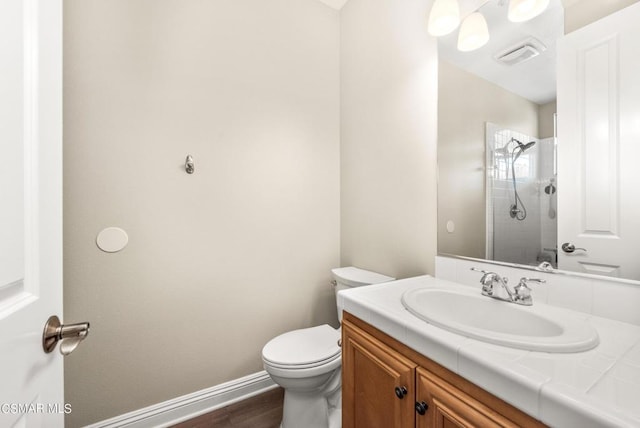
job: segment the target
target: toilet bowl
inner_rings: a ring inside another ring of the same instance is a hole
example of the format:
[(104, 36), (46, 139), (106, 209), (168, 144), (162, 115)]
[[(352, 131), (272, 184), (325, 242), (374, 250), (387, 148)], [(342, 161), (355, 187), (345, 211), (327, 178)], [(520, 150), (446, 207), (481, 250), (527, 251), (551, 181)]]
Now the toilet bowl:
[[(281, 428), (341, 428), (341, 351), (339, 342), (341, 337), (341, 331), (325, 324), (319, 326), (291, 331), (275, 337), (264, 346), (262, 353), (263, 364), (266, 371), (277, 384), (284, 388), (285, 393)], [(340, 290), (348, 288), (390, 281), (394, 278), (352, 267), (332, 269), (333, 283), (336, 293)]]

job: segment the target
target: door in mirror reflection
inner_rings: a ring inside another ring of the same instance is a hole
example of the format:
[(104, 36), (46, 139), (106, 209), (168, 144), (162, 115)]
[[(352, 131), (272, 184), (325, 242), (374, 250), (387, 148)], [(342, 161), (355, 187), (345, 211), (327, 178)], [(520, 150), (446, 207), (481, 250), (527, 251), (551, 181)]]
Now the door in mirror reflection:
[(559, 238), (559, 269), (640, 280), (640, 86), (638, 74), (640, 67), (640, 26), (640, 4), (569, 35), (559, 43), (558, 84), (558, 96), (559, 182), (562, 188), (558, 198)]

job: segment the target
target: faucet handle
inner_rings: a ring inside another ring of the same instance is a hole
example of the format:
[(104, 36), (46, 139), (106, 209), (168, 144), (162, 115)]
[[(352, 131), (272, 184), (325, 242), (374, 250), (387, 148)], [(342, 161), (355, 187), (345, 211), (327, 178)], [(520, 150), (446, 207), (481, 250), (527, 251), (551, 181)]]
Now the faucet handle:
[(546, 283), (546, 280), (538, 278), (534, 278), (522, 277), (520, 280), (520, 284), (525, 284), (529, 282), (544, 283)]
[(480, 282), (484, 283), (488, 281), (492, 283), (495, 281), (504, 282), (502, 283), (506, 284), (508, 283), (508, 279), (509, 278), (500, 276), (498, 273), (472, 267), (470, 270), (480, 272), (484, 274), (481, 279)]
[(511, 293), (507, 289), (508, 278), (501, 276), (495, 272), (487, 271), (473, 267), (472, 266), (471, 270), (476, 271), (483, 273), (483, 275), (480, 280), (480, 282), (482, 285), (482, 294), (489, 296), (494, 296), (494, 283), (500, 283), (504, 289), (506, 289), (511, 297)]
[(515, 297), (518, 303), (526, 305), (532, 305), (531, 288), (529, 288), (527, 284), (528, 282), (545, 283), (547, 280), (536, 278), (532, 278), (522, 277), (518, 285), (514, 289), (515, 293)]
[(527, 286), (526, 282), (521, 281), (514, 289), (515, 293), (515, 301), (523, 304), (530, 305), (532, 304), (531, 289)]

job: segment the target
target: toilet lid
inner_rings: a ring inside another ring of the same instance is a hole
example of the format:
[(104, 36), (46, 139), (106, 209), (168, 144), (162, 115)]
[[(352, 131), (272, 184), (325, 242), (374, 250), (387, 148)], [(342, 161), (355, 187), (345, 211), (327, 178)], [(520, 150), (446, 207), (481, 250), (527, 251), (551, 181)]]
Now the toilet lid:
[(276, 337), (267, 343), (263, 349), (262, 354), (264, 361), (269, 364), (282, 367), (301, 368), (305, 368), (319, 365), (335, 359), (339, 357), (341, 352), (338, 343), (340, 336), (340, 331), (334, 329), (330, 326), (325, 324), (320, 326), (297, 330), (285, 333)]

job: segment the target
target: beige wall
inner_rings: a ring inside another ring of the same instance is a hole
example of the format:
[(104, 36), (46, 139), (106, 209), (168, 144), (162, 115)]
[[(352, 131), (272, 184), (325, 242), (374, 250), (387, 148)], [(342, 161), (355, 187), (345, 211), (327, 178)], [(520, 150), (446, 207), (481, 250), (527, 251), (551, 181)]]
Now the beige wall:
[(554, 115), (557, 111), (557, 103), (554, 99), (554, 101), (544, 104), (538, 106), (538, 129), (537, 134), (538, 138), (542, 139), (552, 137), (554, 136)]
[[(182, 0), (66, 0), (65, 5), (64, 193), (65, 321), (91, 321), (91, 336), (66, 361), (66, 401), (74, 407), (66, 422), (70, 428), (101, 420), (262, 370), (260, 350), (271, 337), (291, 329), (337, 321), (329, 269), (339, 265), (339, 13), (314, 0), (244, 0), (222, 1)], [(130, 243), (120, 254), (100, 253), (94, 242), (97, 232), (108, 226), (120, 226), (129, 233)], [(196, 174), (187, 176), (182, 165), (187, 154), (194, 155)]]
[(639, 0), (564, 0), (565, 6), (565, 34), (572, 32), (601, 18), (637, 2)]
[(341, 254), (342, 265), (355, 265), (398, 277), (405, 277), (433, 271), (436, 248), (436, 128), (437, 66), (436, 41), (427, 34), (425, 20), (431, 3), (426, 0), (350, 0), (341, 11)]
[[(490, 122), (526, 134), (536, 136), (538, 132), (538, 105), (442, 60), (439, 65), (438, 122), (438, 167), (439, 173), (438, 196), (438, 252), (472, 257), (485, 258), (486, 215), (485, 210), (485, 123)], [(450, 219), (456, 226), (453, 233), (447, 233), (446, 224)]]

